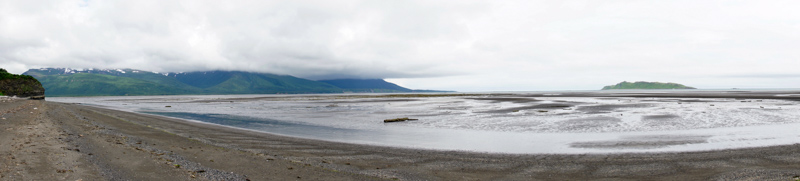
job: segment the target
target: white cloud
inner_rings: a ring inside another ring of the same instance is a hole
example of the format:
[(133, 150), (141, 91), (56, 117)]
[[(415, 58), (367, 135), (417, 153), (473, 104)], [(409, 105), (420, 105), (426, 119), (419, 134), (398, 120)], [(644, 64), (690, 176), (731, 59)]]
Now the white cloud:
[(285, 74), (314, 79), (339, 78), (386, 78), (412, 88), (459, 90), (466, 91), (595, 89), (624, 80), (671, 81), (703, 88), (742, 87), (800, 87), (795, 76), (758, 76), (763, 75), (797, 75), (795, 68), (799, 66), (800, 12), (793, 10), (800, 2), (790, 1), (406, 1), (369, 1), (357, 0), (335, 1), (99, 1), (84, 0), (64, 1), (0, 1), (0, 66), (19, 74), (30, 68), (51, 67), (92, 68), (131, 68), (165, 72), (208, 70), (239, 70)]

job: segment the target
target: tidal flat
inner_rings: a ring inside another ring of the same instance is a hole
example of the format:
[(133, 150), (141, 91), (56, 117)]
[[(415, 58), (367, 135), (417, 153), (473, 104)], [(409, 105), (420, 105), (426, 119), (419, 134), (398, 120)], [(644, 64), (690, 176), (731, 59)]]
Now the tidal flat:
[[(446, 151), (464, 151), (488, 153), (534, 154), (632, 153), (698, 151), (781, 145), (800, 143), (800, 132), (793, 131), (800, 123), (800, 107), (791, 93), (686, 91), (595, 91), (589, 92), (521, 93), (501, 94), (351, 94), (289, 95), (179, 96), (57, 98), (53, 100), (177, 118), (293, 137), (348, 143)], [(408, 117), (409, 121), (384, 121)]]
[[(0, 179), (16, 180), (64, 179), (69, 180), (290, 180), (574, 180), (578, 179), (645, 180), (792, 180), (800, 173), (800, 144), (796, 144), (797, 104), (800, 93), (788, 91), (643, 91), (593, 92), (415, 95), (257, 95), (50, 98), (46, 101), (10, 99), (0, 105), (0, 126), (4, 131), (0, 137)], [(383, 119), (411, 117), (419, 120), (387, 123)], [(359, 138), (365, 134), (375, 138)]]

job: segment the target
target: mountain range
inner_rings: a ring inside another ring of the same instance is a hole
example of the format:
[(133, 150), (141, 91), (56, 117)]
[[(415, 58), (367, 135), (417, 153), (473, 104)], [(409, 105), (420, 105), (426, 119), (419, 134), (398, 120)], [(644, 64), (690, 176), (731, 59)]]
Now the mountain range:
[(426, 90), (413, 90), (399, 86), (381, 79), (345, 79), (316, 81), (285, 75), (237, 71), (212, 71), (196, 72), (164, 73), (130, 69), (80, 69), (58, 68), (42, 68), (40, 69), (31, 69), (22, 74), (32, 76), (39, 80), (44, 87), (46, 96), (109, 96), (132, 95), (172, 95), (195, 94), (272, 94), (329, 93), (364, 92), (433, 92)]

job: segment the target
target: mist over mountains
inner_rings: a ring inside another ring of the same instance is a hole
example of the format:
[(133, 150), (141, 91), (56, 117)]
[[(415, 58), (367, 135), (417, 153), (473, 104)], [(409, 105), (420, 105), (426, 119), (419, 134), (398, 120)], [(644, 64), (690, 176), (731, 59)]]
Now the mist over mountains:
[(59, 68), (29, 69), (23, 74), (32, 76), (39, 80), (44, 87), (47, 96), (111, 96), (134, 95), (171, 95), (194, 94), (290, 94), (315, 93), (380, 92), (384, 93), (401, 92), (433, 92), (426, 90), (413, 90), (379, 79), (344, 79), (315, 81), (286, 75), (237, 71), (213, 71), (168, 73), (154, 72), (131, 69), (81, 69)]

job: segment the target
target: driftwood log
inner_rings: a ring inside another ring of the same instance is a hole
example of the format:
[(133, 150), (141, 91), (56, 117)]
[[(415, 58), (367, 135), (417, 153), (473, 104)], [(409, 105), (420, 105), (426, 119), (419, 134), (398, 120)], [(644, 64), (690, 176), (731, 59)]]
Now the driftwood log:
[(411, 119), (407, 117), (402, 118), (388, 119), (384, 120), (384, 123), (395, 122), (400, 122), (410, 120), (419, 120), (417, 119)]

